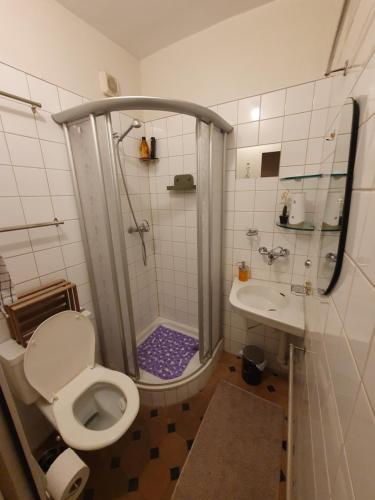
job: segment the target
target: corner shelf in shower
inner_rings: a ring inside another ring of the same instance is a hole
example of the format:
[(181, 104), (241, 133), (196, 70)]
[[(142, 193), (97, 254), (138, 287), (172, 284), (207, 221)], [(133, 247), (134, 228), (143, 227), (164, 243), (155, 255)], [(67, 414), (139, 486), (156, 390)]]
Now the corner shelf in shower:
[(160, 159), (158, 158), (139, 158), (140, 161), (147, 162), (152, 162), (157, 161)]
[(171, 186), (167, 186), (167, 190), (170, 191), (174, 191), (187, 192), (191, 191), (195, 192), (196, 190), (196, 185), (193, 185), (191, 188), (187, 189), (177, 187), (173, 185), (169, 185)]
[(276, 222), (276, 225), (285, 229), (303, 231), (314, 231), (315, 228), (314, 225), (308, 222), (304, 222), (303, 224), (297, 225), (283, 224), (279, 222)]
[(180, 191), (184, 192), (187, 191), (196, 191), (196, 186), (194, 183), (194, 178), (192, 174), (179, 174), (174, 176), (174, 185), (171, 185), (167, 186), (167, 190)]

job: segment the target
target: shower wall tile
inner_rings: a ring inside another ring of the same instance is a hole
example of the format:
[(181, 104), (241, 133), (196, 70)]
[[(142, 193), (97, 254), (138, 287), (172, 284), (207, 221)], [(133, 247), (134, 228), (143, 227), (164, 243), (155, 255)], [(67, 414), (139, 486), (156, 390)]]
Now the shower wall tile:
[[(150, 136), (161, 137), (157, 141), (157, 151), (158, 161), (151, 164), (148, 172), (149, 176), (151, 212), (154, 236), (156, 289), (159, 303), (158, 314), (163, 318), (175, 321), (195, 329), (198, 323), (197, 274), (197, 251), (196, 238), (197, 216), (196, 193), (189, 193), (168, 191), (167, 186), (172, 185), (174, 176), (178, 174), (189, 173), (195, 177), (197, 169), (196, 162), (195, 118), (179, 115), (174, 115), (162, 120), (154, 120), (144, 124), (148, 140)], [(234, 105), (225, 108), (237, 112), (237, 101)], [(169, 135), (167, 143), (163, 142), (165, 134)]]

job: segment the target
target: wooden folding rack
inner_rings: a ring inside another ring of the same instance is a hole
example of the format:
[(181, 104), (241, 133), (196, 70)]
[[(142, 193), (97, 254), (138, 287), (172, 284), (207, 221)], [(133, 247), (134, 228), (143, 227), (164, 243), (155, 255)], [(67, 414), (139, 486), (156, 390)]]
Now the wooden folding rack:
[(28, 341), (37, 327), (46, 319), (53, 315), (65, 310), (69, 310), (80, 311), (77, 289), (74, 283), (64, 280), (59, 280), (50, 283), (19, 296), (18, 300), (12, 304), (5, 306), (5, 310), (8, 316), (7, 320), (11, 335), (18, 343), (25, 347)]

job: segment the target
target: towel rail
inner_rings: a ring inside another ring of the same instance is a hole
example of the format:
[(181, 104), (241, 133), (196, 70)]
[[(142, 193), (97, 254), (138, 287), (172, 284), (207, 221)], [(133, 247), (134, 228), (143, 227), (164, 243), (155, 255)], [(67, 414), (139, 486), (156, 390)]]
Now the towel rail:
[(294, 371), (294, 351), (297, 350), (306, 353), (305, 347), (297, 346), (290, 342), (289, 349), (289, 379), (288, 402), (288, 426), (287, 449), (287, 467), (286, 490), (286, 500), (293, 500), (293, 464), (294, 442)]
[(0, 95), (5, 97), (19, 101), (30, 105), (33, 112), (34, 113), (36, 112), (37, 108), (42, 108), (42, 104), (39, 102), (35, 101), (10, 93), (3, 91), (0, 90)]
[(293, 479), (292, 474), (293, 449), (294, 445), (293, 440), (293, 421), (294, 417), (293, 412), (293, 403), (294, 381), (294, 345), (291, 343), (289, 347), (289, 379), (288, 412), (288, 431), (287, 454), (287, 472), (286, 495), (286, 500), (292, 500)]
[(325, 74), (324, 76), (328, 76), (332, 73), (343, 71), (345, 77), (349, 66), (349, 62), (350, 61), (346, 60), (343, 67), (335, 68), (337, 69), (332, 69), (332, 66), (338, 45), (340, 37), (342, 33), (344, 23), (347, 13), (350, 1), (351, 0), (344, 0), (344, 1), (340, 15), (333, 42)]
[(41, 227), (52, 226), (58, 226), (64, 224), (64, 221), (60, 221), (56, 218), (54, 218), (54, 220), (50, 222), (41, 222), (30, 224), (22, 225), (10, 226), (2, 228), (0, 228), (0, 233), (13, 231), (29, 229)]

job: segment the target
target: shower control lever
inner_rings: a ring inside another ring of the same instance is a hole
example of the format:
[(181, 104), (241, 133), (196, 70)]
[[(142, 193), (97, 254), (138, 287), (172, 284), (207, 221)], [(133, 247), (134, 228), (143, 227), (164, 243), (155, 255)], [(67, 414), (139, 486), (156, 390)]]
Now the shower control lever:
[(128, 232), (129, 233), (131, 234), (136, 232), (143, 233), (148, 232), (150, 231), (150, 227), (149, 222), (145, 219), (137, 226), (139, 227), (129, 227)]

